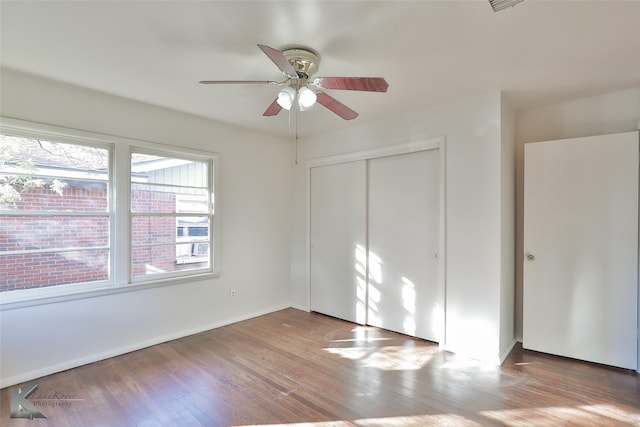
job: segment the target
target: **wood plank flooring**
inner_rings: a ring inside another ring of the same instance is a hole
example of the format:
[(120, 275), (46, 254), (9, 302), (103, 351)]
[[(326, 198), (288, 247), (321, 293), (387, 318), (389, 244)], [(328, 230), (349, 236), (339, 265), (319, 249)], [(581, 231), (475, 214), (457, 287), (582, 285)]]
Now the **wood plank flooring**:
[(437, 350), (437, 345), (375, 328), (363, 327), (322, 315), (288, 309), (31, 381), (21, 386), (37, 384), (39, 389), (28, 399), (48, 418), (31, 420), (10, 418), (11, 387), (0, 390), (0, 426), (275, 426), (479, 426), (496, 425), (519, 426), (593, 426), (640, 425), (640, 377), (634, 372), (526, 351), (517, 346), (501, 368)]

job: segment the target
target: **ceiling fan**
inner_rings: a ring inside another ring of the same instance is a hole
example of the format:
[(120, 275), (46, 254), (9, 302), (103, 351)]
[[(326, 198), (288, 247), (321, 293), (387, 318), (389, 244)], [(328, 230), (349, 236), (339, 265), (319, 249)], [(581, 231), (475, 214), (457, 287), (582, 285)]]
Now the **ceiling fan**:
[(281, 51), (265, 45), (258, 44), (258, 46), (274, 63), (287, 78), (281, 82), (258, 80), (208, 80), (200, 81), (201, 84), (264, 84), (286, 86), (279, 91), (278, 96), (264, 112), (262, 116), (276, 116), (283, 108), (289, 111), (294, 104), (301, 111), (308, 110), (317, 102), (346, 120), (357, 118), (358, 113), (324, 92), (323, 89), (329, 89), (380, 92), (387, 92), (388, 84), (383, 77), (317, 77), (312, 80), (311, 76), (318, 71), (320, 59), (318, 54), (310, 49), (301, 47), (286, 49)]

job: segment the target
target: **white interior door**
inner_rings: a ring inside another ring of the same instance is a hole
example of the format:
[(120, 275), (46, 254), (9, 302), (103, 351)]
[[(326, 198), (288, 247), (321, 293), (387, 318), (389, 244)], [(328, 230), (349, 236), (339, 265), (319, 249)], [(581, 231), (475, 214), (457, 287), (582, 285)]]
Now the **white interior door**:
[(523, 342), (524, 348), (637, 370), (638, 245), (638, 132), (529, 144), (525, 144), (525, 176)]
[(369, 160), (369, 203), (368, 216), (369, 259), (368, 324), (434, 341), (440, 341), (443, 311), (443, 292), (440, 288), (438, 277), (439, 215), (440, 211), (439, 204), (440, 183), (439, 176), (439, 150), (430, 150), (373, 159)]
[(311, 168), (310, 213), (310, 296), (311, 310), (354, 322), (365, 323), (366, 273), (366, 161), (359, 161)]

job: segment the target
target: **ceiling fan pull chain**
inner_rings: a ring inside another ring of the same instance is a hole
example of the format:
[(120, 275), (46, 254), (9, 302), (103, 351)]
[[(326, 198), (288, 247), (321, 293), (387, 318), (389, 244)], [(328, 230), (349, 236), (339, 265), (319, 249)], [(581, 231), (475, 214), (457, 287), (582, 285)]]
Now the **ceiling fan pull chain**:
[[(297, 91), (293, 100), (292, 107), (289, 111), (289, 131), (291, 135), (292, 133), (294, 137), (295, 147), (295, 157), (294, 164), (297, 165), (298, 163), (298, 123), (297, 119), (298, 117), (298, 110), (296, 102), (297, 102)], [(292, 120), (293, 122), (293, 133), (292, 130)]]
[(298, 111), (294, 112), (295, 118), (295, 165), (299, 164), (298, 163), (298, 142), (299, 138), (298, 131), (298, 122), (297, 120), (298, 116), (297, 112)]

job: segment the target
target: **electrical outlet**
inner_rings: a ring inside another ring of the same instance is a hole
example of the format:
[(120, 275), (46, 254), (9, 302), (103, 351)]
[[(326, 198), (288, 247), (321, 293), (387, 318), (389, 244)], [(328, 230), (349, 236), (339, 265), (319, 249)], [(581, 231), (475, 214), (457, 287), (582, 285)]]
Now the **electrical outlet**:
[(237, 296), (237, 291), (235, 289), (231, 289), (229, 292), (230, 299), (231, 298), (236, 298)]

